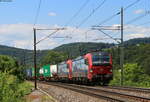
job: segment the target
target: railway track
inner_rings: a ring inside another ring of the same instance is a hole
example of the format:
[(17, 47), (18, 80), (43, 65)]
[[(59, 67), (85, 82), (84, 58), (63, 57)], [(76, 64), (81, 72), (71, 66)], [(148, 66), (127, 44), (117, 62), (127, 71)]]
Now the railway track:
[(113, 102), (150, 102), (150, 98), (146, 97), (137, 96), (129, 94), (128, 94), (117, 92), (112, 91), (98, 88), (97, 87), (93, 87), (80, 85), (69, 84), (63, 83), (61, 83), (47, 82), (43, 82), (41, 83), (52, 85), (59, 87), (60, 87), (71, 90), (81, 93), (91, 96), (102, 99)]
[(139, 92), (143, 93), (150, 94), (150, 88), (142, 88), (130, 87), (126, 87), (122, 86), (124, 87), (120, 86), (108, 86), (104, 88), (117, 89), (130, 91)]
[(119, 87), (115, 86), (106, 86), (102, 87), (96, 87), (97, 89), (101, 89), (115, 92), (126, 93), (126, 94), (139, 96), (149, 98), (150, 96), (150, 89), (146, 88), (139, 88), (129, 87), (125, 87), (117, 86)]

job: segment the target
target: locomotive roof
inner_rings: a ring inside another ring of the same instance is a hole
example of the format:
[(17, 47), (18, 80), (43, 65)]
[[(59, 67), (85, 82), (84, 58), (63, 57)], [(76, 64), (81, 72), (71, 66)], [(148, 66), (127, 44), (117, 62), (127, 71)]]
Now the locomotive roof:
[(66, 64), (66, 61), (64, 61), (60, 63), (57, 65)]
[(108, 55), (110, 53), (106, 52), (92, 52), (93, 55), (97, 54), (96, 55), (98, 54), (101, 55)]
[(84, 58), (82, 57), (84, 56), (80, 56), (76, 58), (71, 61), (76, 61)]

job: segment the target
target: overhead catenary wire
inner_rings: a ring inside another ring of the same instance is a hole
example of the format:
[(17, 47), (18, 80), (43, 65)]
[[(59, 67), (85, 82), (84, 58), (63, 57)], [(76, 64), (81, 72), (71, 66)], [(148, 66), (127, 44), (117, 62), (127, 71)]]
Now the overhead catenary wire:
[[(35, 26), (37, 23), (40, 11), (42, 0), (39, 0), (39, 1), (36, 13), (34, 17), (33, 26), (34, 29), (35, 27)], [(27, 47), (28, 49), (30, 44), (29, 43)], [(30, 43), (30, 41), (28, 42)]]
[(45, 37), (37, 42), (36, 44), (37, 44), (48, 38), (60, 30), (58, 29), (56, 30)]
[[(84, 19), (80, 22), (82, 23), (79, 23), (76, 27), (72, 32), (72, 33), (76, 30), (82, 25), (95, 13), (106, 1), (107, 0), (103, 0), (97, 7), (93, 9), (91, 13)], [(86, 34), (86, 31), (85, 32)]]
[(119, 39), (116, 39), (111, 36), (103, 31), (99, 29), (97, 29), (108, 37), (114, 40), (118, 43), (120, 44), (121, 43), (117, 40)]
[(103, 0), (96, 8), (92, 10), (92, 11), (86, 18), (81, 21), (81, 23), (79, 23), (79, 25), (75, 28), (78, 28), (82, 25), (95, 13), (106, 1), (107, 0)]
[(136, 0), (136, 1), (130, 4), (124, 8), (124, 11), (131, 7), (140, 1), (142, 0)]
[(140, 19), (141, 19), (146, 16), (150, 14), (150, 12), (145, 12), (144, 14), (137, 17), (127, 22), (126, 25), (129, 24), (130, 24)]
[[(69, 25), (67, 24), (70, 24), (79, 14), (86, 6), (89, 2), (91, 0), (86, 0), (83, 4), (73, 16), (68, 20), (64, 26), (65, 27)], [(71, 36), (70, 38), (72, 38)]]
[[(100, 25), (101, 25), (109, 21), (121, 13), (120, 11), (116, 13), (107, 18), (99, 23), (97, 24)], [(128, 9), (133, 6), (140, 1), (142, 0), (136, 0), (136, 1), (130, 4), (124, 8), (124, 11)]]
[(137, 26), (146, 25), (144, 24), (149, 24), (150, 22), (150, 21), (145, 22), (138, 25), (135, 26)]
[(98, 25), (101, 25), (109, 21), (115, 17), (116, 16), (120, 14), (120, 12), (116, 12), (118, 13), (114, 14), (106, 19), (100, 22)]
[(39, 0), (39, 2), (36, 14), (34, 19), (34, 23), (33, 26), (35, 26), (38, 20), (40, 10), (41, 6), (42, 0)]
[(90, 0), (86, 0), (84, 3), (78, 10), (68, 21), (65, 25), (66, 26), (72, 22), (79, 14), (86, 6), (88, 4)]
[[(109, 21), (118, 15), (122, 14), (121, 13), (121, 12), (122, 11), (118, 12), (109, 17), (98, 24), (99, 26)], [(118, 43), (121, 43), (117, 40), (119, 39), (114, 38), (108, 34), (104, 32), (100, 29), (98, 30), (110, 38), (114, 40)], [(136, 0), (136, 1), (130, 4), (124, 8), (124, 11), (128, 9), (140, 1), (141, 0)]]

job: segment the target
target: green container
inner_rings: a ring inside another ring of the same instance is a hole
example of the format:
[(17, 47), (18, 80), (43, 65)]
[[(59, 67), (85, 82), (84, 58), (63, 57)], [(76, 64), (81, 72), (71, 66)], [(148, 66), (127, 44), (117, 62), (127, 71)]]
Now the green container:
[(34, 68), (32, 68), (32, 77), (36, 76), (35, 75), (34, 72)]
[(44, 77), (51, 77), (50, 66), (51, 65), (47, 65), (43, 66)]
[(37, 71), (37, 77), (41, 76), (40, 75), (39, 70), (41, 69), (39, 68), (38, 67), (36, 73)]
[[(34, 73), (35, 71), (34, 70), (36, 69), (32, 68), (32, 77), (36, 76), (35, 75)], [(39, 68), (37, 68), (36, 72), (38, 73), (36, 73), (38, 78), (39, 74)]]

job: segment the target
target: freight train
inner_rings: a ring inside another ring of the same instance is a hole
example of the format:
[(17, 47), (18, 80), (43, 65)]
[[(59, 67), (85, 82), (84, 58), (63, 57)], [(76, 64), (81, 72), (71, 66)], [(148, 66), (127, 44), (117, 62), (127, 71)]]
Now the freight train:
[[(109, 53), (105, 52), (91, 52), (93, 53), (88, 53), (83, 56), (80, 56), (74, 59), (70, 59), (57, 64), (58, 65), (51, 65), (49, 64), (37, 69), (37, 78), (38, 80), (42, 80), (51, 81), (51, 80), (58, 81), (67, 82), (78, 83), (87, 84), (85, 83), (98, 84), (107, 85), (113, 77), (112, 68), (113, 70), (112, 61), (112, 57)], [(33, 79), (35, 78), (34, 69), (35, 68), (31, 68), (26, 70), (27, 79)]]

